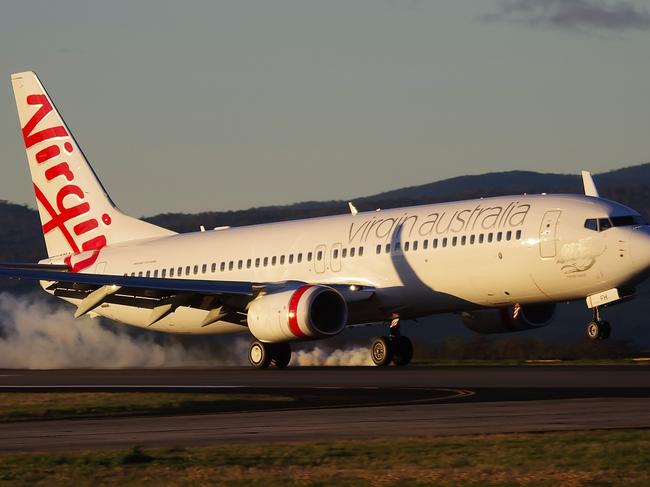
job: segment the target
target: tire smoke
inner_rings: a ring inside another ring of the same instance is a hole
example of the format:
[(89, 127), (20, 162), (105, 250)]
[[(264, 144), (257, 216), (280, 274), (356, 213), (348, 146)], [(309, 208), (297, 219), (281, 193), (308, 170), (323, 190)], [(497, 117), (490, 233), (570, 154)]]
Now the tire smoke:
[[(225, 336), (215, 337), (183, 337), (144, 331), (125, 325), (103, 325), (100, 319), (83, 318), (74, 319), (71, 306), (54, 302), (44, 296), (34, 295), (17, 296), (7, 293), (0, 293), (0, 368), (12, 369), (102, 368), (249, 366), (247, 355), (250, 338)], [(304, 350), (295, 346), (290, 366), (349, 366), (372, 365), (368, 349), (360, 347), (334, 350), (319, 346)]]

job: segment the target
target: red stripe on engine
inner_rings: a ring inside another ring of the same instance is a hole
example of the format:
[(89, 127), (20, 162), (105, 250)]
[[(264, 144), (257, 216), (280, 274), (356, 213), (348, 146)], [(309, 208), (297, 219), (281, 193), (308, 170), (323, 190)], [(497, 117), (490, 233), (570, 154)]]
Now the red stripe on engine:
[(289, 327), (291, 331), (296, 337), (301, 338), (306, 338), (307, 336), (300, 328), (298, 323), (297, 310), (300, 300), (306, 291), (307, 291), (314, 286), (307, 285), (299, 288), (295, 291), (291, 297), (289, 304), (288, 317), (288, 321)]

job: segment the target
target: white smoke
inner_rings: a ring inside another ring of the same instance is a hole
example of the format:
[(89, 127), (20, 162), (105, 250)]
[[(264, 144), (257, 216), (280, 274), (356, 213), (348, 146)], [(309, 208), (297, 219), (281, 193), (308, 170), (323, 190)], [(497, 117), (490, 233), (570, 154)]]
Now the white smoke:
[(143, 333), (131, 335), (127, 326), (105, 327), (97, 320), (89, 318), (73, 319), (71, 307), (46, 302), (44, 298), (18, 297), (8, 294), (0, 294), (0, 314), (3, 323), (0, 329), (0, 368), (50, 369), (55, 368), (104, 368), (245, 365), (248, 345), (247, 339), (228, 340), (228, 346), (217, 349), (209, 347), (188, 347), (173, 339), (163, 343), (158, 343), (154, 334)]
[[(109, 327), (103, 326), (99, 320), (88, 318), (74, 319), (72, 306), (55, 304), (44, 297), (26, 296), (19, 297), (0, 292), (0, 368), (48, 369), (63, 368), (117, 368), (150, 367), (233, 366), (248, 366), (247, 354), (250, 338), (220, 337), (212, 340), (208, 338), (193, 340), (194, 345), (188, 345), (172, 336), (165, 336), (161, 343), (159, 334), (141, 332), (134, 334), (131, 327), (118, 325)], [(358, 348), (327, 350), (318, 346), (308, 350), (294, 350), (291, 366), (339, 366), (372, 365), (368, 348)]]
[(319, 347), (315, 347), (308, 351), (302, 350), (294, 351), (290, 365), (309, 366), (364, 366), (373, 365), (368, 348), (358, 347), (343, 350), (337, 349), (330, 352)]

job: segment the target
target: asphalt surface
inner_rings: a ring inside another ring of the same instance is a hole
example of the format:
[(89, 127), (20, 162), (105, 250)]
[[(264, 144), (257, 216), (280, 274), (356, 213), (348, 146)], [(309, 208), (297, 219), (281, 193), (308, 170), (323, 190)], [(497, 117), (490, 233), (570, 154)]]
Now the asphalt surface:
[(0, 392), (23, 391), (199, 391), (216, 393), (281, 394), (297, 397), (296, 406), (289, 409), (210, 414), (80, 420), (62, 420), (0, 424), (0, 451), (51, 451), (127, 447), (136, 444), (147, 446), (184, 446), (218, 444), (226, 442), (260, 442), (447, 435), (650, 427), (650, 366), (552, 366), (495, 367), (471, 366), (451, 367), (364, 368), (305, 368), (259, 371), (249, 369), (63, 370), (42, 371), (0, 370)]

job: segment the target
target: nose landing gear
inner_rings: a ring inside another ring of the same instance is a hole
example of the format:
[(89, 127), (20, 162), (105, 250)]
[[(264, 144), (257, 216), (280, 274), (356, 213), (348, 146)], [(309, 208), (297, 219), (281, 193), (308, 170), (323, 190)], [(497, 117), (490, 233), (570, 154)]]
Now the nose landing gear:
[(588, 338), (593, 340), (604, 339), (609, 339), (611, 332), (611, 327), (609, 322), (602, 320), (599, 307), (594, 307), (594, 313), (592, 321), (589, 322), (586, 329)]
[(401, 330), (398, 316), (391, 321), (389, 336), (384, 336), (376, 337), (372, 340), (371, 347), (371, 357), (374, 364), (378, 366), (388, 366), (391, 362), (395, 365), (400, 366), (404, 366), (409, 364), (413, 355), (413, 346), (411, 341), (408, 337), (401, 335)]

